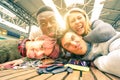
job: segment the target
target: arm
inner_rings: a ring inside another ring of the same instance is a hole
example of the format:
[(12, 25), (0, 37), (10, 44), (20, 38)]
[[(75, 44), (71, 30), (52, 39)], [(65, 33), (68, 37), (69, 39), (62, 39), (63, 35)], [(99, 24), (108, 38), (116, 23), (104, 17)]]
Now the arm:
[(11, 61), (0, 64), (0, 68), (4, 68), (2, 69), (6, 68), (4, 69), (8, 68), (11, 68), (15, 66), (19, 65), (24, 62), (24, 59), (26, 58), (20, 58), (22, 59), (18, 59)]
[(86, 36), (83, 38), (88, 42), (97, 43), (104, 42), (108, 40), (114, 36), (115, 34), (116, 36), (116, 31), (115, 30), (111, 25), (100, 20), (96, 20), (92, 25), (92, 31)]
[(94, 63), (96, 67), (102, 71), (115, 75), (120, 77), (120, 67), (119, 69), (120, 65), (120, 49), (116, 50), (115, 50), (109, 53), (108, 55), (99, 57), (96, 59), (95, 59)]

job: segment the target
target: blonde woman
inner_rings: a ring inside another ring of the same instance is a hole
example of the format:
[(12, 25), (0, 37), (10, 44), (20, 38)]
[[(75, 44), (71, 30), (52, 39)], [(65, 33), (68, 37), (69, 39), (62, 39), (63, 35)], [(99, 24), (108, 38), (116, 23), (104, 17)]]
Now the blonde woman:
[[(71, 9), (66, 13), (64, 18), (66, 25), (66, 31), (69, 31), (70, 30), (74, 32), (80, 36), (83, 36), (86, 41), (91, 42), (95, 42), (99, 43), (97, 42), (102, 42), (106, 41), (115, 35), (115, 32), (113, 28), (110, 24), (103, 22), (105, 21), (100, 20), (96, 20), (92, 22), (90, 21), (88, 16), (86, 12), (83, 10), (79, 8), (73, 8)], [(109, 33), (110, 33), (113, 32), (110, 36)]]

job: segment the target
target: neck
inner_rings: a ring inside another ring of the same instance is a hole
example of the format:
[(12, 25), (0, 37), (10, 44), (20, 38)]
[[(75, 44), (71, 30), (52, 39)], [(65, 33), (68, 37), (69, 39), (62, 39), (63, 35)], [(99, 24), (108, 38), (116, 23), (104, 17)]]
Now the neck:
[(85, 55), (84, 56), (88, 55), (91, 49), (91, 44), (86, 42), (87, 46), (87, 50)]

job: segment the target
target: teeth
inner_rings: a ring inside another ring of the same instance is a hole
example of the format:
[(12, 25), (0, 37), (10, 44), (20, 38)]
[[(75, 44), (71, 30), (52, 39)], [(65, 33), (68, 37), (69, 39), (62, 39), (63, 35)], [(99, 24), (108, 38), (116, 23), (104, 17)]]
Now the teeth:
[(78, 28), (75, 30), (80, 31), (81, 31), (81, 28)]

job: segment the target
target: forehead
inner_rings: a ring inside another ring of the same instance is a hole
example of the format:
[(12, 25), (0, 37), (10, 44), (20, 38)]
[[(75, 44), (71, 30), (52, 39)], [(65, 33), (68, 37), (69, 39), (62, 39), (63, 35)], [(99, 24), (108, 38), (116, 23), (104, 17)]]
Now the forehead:
[(79, 37), (78, 35), (72, 32), (69, 32), (65, 34), (64, 38), (66, 39), (70, 39), (72, 36)]
[(62, 43), (64, 44), (70, 41), (72, 36), (76, 36), (77, 35), (71, 32), (67, 32), (69, 33), (66, 33), (62, 39)]
[(65, 34), (64, 38), (67, 39), (71, 38), (72, 35), (75, 35), (73, 33), (69, 32)]
[(37, 17), (37, 19), (44, 19), (48, 18), (55, 17), (55, 15), (53, 11), (47, 11), (40, 13)]
[(73, 32), (67, 32), (62, 39), (66, 40), (64, 41), (66, 42), (70, 40), (74, 37), (74, 38), (79, 39), (82, 37)]
[(73, 11), (75, 12), (72, 12), (68, 15), (71, 16), (69, 17), (74, 16), (72, 17), (77, 16), (79, 15), (80, 16), (84, 16), (83, 13), (82, 13), (78, 11)]

